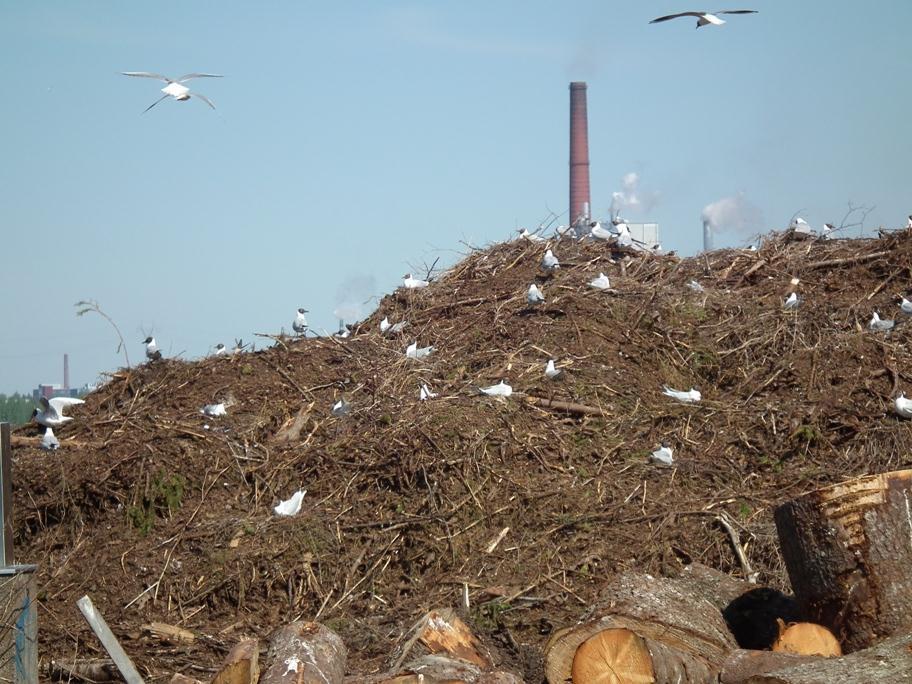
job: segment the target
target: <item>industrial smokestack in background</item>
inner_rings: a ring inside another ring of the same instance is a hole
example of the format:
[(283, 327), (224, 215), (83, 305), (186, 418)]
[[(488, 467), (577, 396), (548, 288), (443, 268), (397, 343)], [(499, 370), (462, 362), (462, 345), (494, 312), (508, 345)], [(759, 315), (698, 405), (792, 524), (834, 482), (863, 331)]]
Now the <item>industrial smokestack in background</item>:
[(585, 82), (570, 82), (570, 149), (569, 172), (569, 219), (571, 226), (581, 215), (589, 218), (590, 195), (587, 108), (587, 86)]
[(710, 221), (707, 219), (703, 219), (703, 248), (705, 252), (711, 251), (713, 248), (713, 242), (712, 227)]
[(70, 387), (69, 380), (69, 371), (68, 354), (65, 353), (63, 359), (63, 387), (64, 391), (68, 391)]

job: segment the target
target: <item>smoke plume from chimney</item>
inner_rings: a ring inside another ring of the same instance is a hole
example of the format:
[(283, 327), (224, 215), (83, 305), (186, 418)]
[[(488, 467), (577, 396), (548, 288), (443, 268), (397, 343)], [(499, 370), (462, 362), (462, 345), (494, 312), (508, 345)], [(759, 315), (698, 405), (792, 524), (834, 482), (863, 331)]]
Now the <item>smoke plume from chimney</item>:
[(743, 234), (761, 230), (763, 219), (761, 210), (744, 198), (743, 193), (723, 198), (705, 206), (702, 212), (704, 250), (713, 250), (714, 236), (717, 231), (733, 231)]

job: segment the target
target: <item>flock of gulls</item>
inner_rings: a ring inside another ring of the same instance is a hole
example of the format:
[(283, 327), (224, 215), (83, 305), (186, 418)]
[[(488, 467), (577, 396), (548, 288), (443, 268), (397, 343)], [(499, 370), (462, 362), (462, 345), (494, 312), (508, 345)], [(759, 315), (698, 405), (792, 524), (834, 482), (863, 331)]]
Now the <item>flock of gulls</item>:
[[(577, 238), (610, 241), (617, 246), (660, 254), (661, 245), (646, 245), (634, 239), (625, 221), (616, 215), (607, 228), (599, 222), (582, 219), (572, 226), (563, 226), (557, 229), (556, 237), (560, 238), (572, 231)], [(196, 98), (215, 109), (213, 102), (203, 94), (191, 90), (186, 84), (191, 80), (205, 78), (222, 78), (219, 74), (191, 73), (175, 79), (153, 72), (120, 72), (127, 76), (158, 80), (166, 84), (160, 91), (164, 94), (145, 109), (143, 114), (168, 98), (181, 102)], [(84, 403), (82, 399), (59, 397), (51, 399), (42, 398), (33, 414), (35, 420), (47, 429), (40, 442), (43, 449), (56, 449), (60, 445), (52, 429), (73, 419), (63, 413), (68, 406)], [(696, 18), (696, 28), (725, 25), (726, 21), (721, 15), (743, 15), (756, 14), (757, 10), (740, 9), (715, 11), (686, 11), (655, 18), (648, 23), (655, 24), (682, 18)], [(685, 404), (695, 404), (703, 400), (699, 389), (677, 390), (664, 385), (662, 393), (670, 399)], [(299, 513), (306, 490), (300, 489), (293, 496), (273, 508), (277, 516), (291, 516)], [(505, 398), (513, 394), (513, 387), (502, 379), (498, 384), (476, 388), (481, 395)], [(669, 467), (674, 464), (673, 452), (668, 443), (663, 442), (650, 455), (651, 462)], [(419, 347), (416, 339), (405, 348), (405, 358), (417, 360), (425, 359), (435, 351), (433, 346)], [(385, 316), (379, 324), (380, 334), (385, 336), (402, 334), (408, 324), (407, 320), (392, 323)], [(896, 320), (882, 319), (875, 310), (867, 326), (873, 332), (889, 332), (896, 324)], [(527, 304), (534, 308), (546, 303), (545, 292), (533, 281), (526, 293)], [(308, 332), (307, 309), (298, 307), (291, 328), (299, 336)], [(208, 418), (227, 416), (229, 401), (204, 406), (199, 412)], [(560, 260), (549, 247), (541, 259), (541, 268), (547, 274), (560, 268)], [(912, 419), (912, 401), (901, 394), (895, 400), (895, 412), (903, 418)], [(157, 361), (163, 358), (153, 336), (148, 336), (143, 342), (148, 361)], [(611, 291), (610, 279), (600, 271), (588, 284), (591, 289)], [(431, 282), (405, 274), (402, 286), (409, 290), (427, 288)], [(343, 396), (330, 409), (332, 416), (343, 417), (350, 413), (351, 405)], [(549, 358), (544, 368), (544, 376), (550, 380), (557, 380), (564, 372)], [(783, 309), (796, 311), (803, 301), (794, 290), (783, 302)], [(790, 227), (796, 234), (812, 235), (813, 231), (803, 219), (797, 217)], [(239, 339), (232, 351), (220, 342), (215, 348), (214, 355), (218, 356), (241, 352), (245, 347)], [(419, 386), (419, 400), (424, 401), (438, 397), (426, 383)], [(521, 229), (518, 238), (536, 242), (545, 242), (544, 236)], [(829, 240), (836, 229), (832, 224), (825, 224), (818, 237)], [(903, 297), (900, 303), (901, 313), (912, 317), (912, 302)], [(692, 279), (686, 286), (697, 294), (704, 292), (703, 285)], [(338, 335), (342, 337), (349, 336), (343, 326)], [(906, 228), (912, 228), (911, 214)]]

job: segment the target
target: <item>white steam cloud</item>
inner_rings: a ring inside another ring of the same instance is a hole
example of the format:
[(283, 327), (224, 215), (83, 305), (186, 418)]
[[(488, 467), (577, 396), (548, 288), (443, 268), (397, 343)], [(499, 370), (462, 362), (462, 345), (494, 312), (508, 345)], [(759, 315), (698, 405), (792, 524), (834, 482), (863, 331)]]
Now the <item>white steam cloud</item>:
[(628, 172), (623, 177), (621, 183), (621, 190), (613, 192), (610, 210), (613, 217), (623, 212), (625, 213), (644, 212), (649, 211), (658, 204), (659, 194), (654, 191), (643, 191), (640, 186), (640, 176), (635, 172)]
[(760, 209), (745, 199), (743, 192), (736, 195), (726, 197), (711, 203), (704, 207), (701, 214), (703, 225), (703, 232), (704, 252), (714, 249), (714, 235), (721, 231), (732, 231), (742, 235), (762, 231), (763, 215)]

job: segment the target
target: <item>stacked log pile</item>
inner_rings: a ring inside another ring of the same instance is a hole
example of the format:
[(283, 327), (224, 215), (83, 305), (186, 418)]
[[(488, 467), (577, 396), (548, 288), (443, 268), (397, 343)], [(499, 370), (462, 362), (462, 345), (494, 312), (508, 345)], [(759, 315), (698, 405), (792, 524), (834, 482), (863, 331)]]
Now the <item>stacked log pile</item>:
[(592, 616), (554, 634), (545, 649), (545, 672), (549, 684), (600, 682), (607, 684), (644, 683), (805, 684), (831, 682), (846, 684), (912, 681), (912, 469), (866, 477), (812, 492), (780, 506), (775, 515), (782, 551), (796, 596), (794, 601), (776, 591), (738, 580), (699, 565), (691, 565), (676, 579), (630, 574), (621, 577), (608, 586)]

